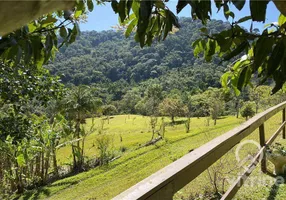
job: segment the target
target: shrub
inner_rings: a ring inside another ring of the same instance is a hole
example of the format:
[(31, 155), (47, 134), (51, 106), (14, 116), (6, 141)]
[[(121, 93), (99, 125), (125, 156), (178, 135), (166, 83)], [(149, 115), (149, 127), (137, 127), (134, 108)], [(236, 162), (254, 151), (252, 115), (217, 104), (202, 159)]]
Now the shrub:
[(241, 116), (246, 118), (246, 120), (250, 117), (254, 116), (255, 113), (254, 104), (253, 102), (246, 102), (242, 108), (241, 112)]
[(108, 163), (110, 159), (112, 159), (114, 155), (113, 154), (112, 146), (113, 142), (113, 138), (112, 137), (105, 134), (102, 134), (101, 136), (100, 134), (96, 140), (96, 145), (99, 151), (99, 155), (100, 165), (103, 165)]

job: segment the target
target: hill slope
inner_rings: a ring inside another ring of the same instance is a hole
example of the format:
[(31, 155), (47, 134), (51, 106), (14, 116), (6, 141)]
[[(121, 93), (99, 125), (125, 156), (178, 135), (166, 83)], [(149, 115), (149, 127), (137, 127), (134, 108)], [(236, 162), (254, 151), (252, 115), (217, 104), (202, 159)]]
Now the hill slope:
[[(192, 42), (200, 37), (202, 25), (198, 21), (193, 21), (189, 18), (181, 18), (180, 21), (182, 28), (174, 34), (169, 36), (166, 41), (154, 44), (150, 47), (140, 48), (138, 43), (134, 41), (133, 37), (126, 39), (122, 32), (108, 31), (98, 32), (94, 31), (88, 32), (83, 32), (76, 42), (68, 47), (63, 47), (56, 57), (55, 61), (46, 67), (54, 74), (61, 75), (64, 83), (71, 83), (76, 85), (83, 84), (89, 85), (95, 84), (109, 89), (115, 86), (125, 93), (128, 87), (140, 84), (144, 84), (144, 82), (160, 82), (166, 92), (175, 89), (189, 91), (197, 89), (205, 90), (209, 86), (216, 87), (220, 86), (219, 78), (226, 66), (218, 65), (220, 60), (216, 59), (211, 63), (205, 63), (202, 58), (197, 59), (193, 55)], [(230, 25), (221, 21), (214, 21), (209, 22), (208, 27), (211, 32), (215, 32), (226, 28)], [(120, 95), (112, 100), (120, 100)]]

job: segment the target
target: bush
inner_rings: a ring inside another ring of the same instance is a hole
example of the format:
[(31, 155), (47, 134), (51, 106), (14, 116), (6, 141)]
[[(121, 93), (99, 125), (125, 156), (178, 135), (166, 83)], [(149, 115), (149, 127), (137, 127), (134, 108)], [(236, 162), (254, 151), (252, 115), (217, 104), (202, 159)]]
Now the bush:
[(114, 115), (118, 113), (118, 112), (117, 108), (113, 105), (106, 105), (102, 107), (102, 111), (103, 115), (107, 116), (110, 115)]
[(102, 134), (101, 136), (100, 134), (96, 140), (96, 145), (99, 151), (99, 155), (100, 165), (103, 165), (108, 163), (113, 157), (114, 156), (113, 153), (112, 147), (113, 141), (112, 137), (105, 134)]
[(246, 118), (246, 120), (250, 117), (254, 116), (255, 112), (255, 106), (253, 102), (246, 102), (242, 108), (241, 112), (241, 116)]

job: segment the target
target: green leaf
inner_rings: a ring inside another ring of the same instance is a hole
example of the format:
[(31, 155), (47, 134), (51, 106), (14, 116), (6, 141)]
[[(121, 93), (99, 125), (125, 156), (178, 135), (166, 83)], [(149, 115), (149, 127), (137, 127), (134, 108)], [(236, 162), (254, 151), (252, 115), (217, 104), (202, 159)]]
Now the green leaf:
[(22, 57), (22, 49), (19, 45), (18, 48), (15, 61), (15, 65), (18, 65), (19, 64)]
[(205, 40), (197, 39), (199, 40), (197, 40), (194, 42), (193, 42), (192, 46), (194, 49), (193, 53), (195, 57), (198, 57), (199, 54), (204, 51), (206, 44), (205, 45)]
[(65, 39), (67, 36), (67, 31), (65, 27), (63, 25), (60, 29), (60, 36)]
[(208, 32), (207, 28), (205, 27), (204, 27), (200, 29), (201, 32), (206, 33)]
[(237, 86), (236, 86), (238, 90), (239, 90), (241, 91), (243, 86), (245, 85), (246, 73), (248, 69), (248, 67), (244, 67), (241, 71), (238, 78)]
[(250, 0), (250, 6), (251, 16), (253, 20), (254, 21), (265, 22), (266, 13), (267, 5), (269, 1), (267, 0), (263, 1), (259, 0)]
[(19, 166), (22, 167), (25, 163), (25, 159), (23, 154), (21, 154), (17, 156), (16, 159)]
[(282, 14), (280, 14), (278, 21), (279, 26), (282, 26), (286, 21), (286, 17)]
[(138, 1), (133, 1), (132, 6), (132, 10), (136, 17), (137, 18), (139, 18), (139, 14), (140, 4)]
[(127, 0), (126, 11), (126, 12), (129, 18), (131, 8), (132, 8), (133, 1), (131, 0)]
[(92, 0), (87, 0), (87, 5), (89, 12), (92, 12), (94, 8), (94, 4), (93, 4)]
[(156, 0), (155, 2), (155, 6), (158, 8), (163, 9), (165, 8), (165, 6), (164, 2), (160, 0)]
[(177, 14), (179, 14), (183, 8), (187, 5), (188, 5), (188, 1), (184, 0), (179, 0), (177, 5), (176, 8)]
[(78, 24), (76, 23), (75, 23), (71, 33), (70, 35), (69, 44), (73, 43), (75, 40), (78, 34), (80, 33)]
[(227, 19), (230, 15), (233, 19), (235, 17), (233, 12), (229, 10), (225, 12), (225, 16), (227, 16)]
[(242, 23), (246, 21), (250, 20), (253, 18), (250, 16), (246, 16), (242, 18), (241, 18), (236, 22), (238, 23)]
[(118, 11), (121, 22), (121, 23), (124, 22), (124, 21), (126, 17), (126, 1), (124, 0), (120, 0), (119, 4), (118, 5)]
[[(280, 72), (282, 71), (277, 71), (273, 74), (273, 78), (275, 82), (275, 84), (274, 88), (273, 88), (271, 93), (272, 95), (279, 91), (283, 86), (283, 85), (285, 82), (285, 77), (283, 77), (283, 73)], [(284, 68), (286, 67), (285, 65), (286, 61), (285, 63), (285, 57), (282, 62), (282, 63), (281, 67)]]
[(138, 22), (138, 20), (137, 19), (133, 19), (128, 25), (128, 26), (125, 32), (125, 37), (129, 37), (132, 32), (133, 31), (135, 27)]
[(209, 0), (206, 0), (202, 1), (189, 1), (190, 6), (191, 4), (192, 10), (192, 17), (195, 19), (200, 19), (204, 25), (205, 25), (210, 18), (210, 14), (212, 13), (211, 6), (211, 1)]
[(139, 14), (139, 18), (137, 26), (137, 35), (140, 42), (140, 46), (143, 47), (145, 45), (145, 41), (146, 31), (148, 27), (149, 21), (149, 19), (151, 15), (152, 9), (152, 5), (150, 1), (141, 1), (140, 4)]
[(238, 90), (237, 86), (236, 88), (238, 80), (238, 76), (232, 76), (231, 81), (232, 86), (233, 90), (234, 91), (236, 96), (239, 96), (240, 94), (240, 90)]
[(41, 60), (42, 60), (42, 56), (41, 52), (43, 48), (43, 44), (42, 43), (41, 38), (34, 36), (36, 37), (31, 38), (32, 48), (32, 49), (34, 60), (35, 65), (37, 63)]
[(57, 19), (52, 16), (53, 15), (48, 15), (46, 19), (40, 22), (42, 25), (42, 27), (44, 27), (50, 24), (52, 24), (58, 21), (57, 20)]
[(27, 64), (29, 63), (32, 56), (32, 47), (30, 42), (28, 41), (25, 42), (24, 54), (25, 54), (24, 58), (24, 62)]
[(272, 48), (274, 41), (272, 37), (260, 37), (257, 41), (254, 48), (254, 59), (253, 70), (256, 71), (261, 65), (265, 60), (269, 54), (272, 50)]
[(220, 79), (222, 87), (225, 88), (229, 87), (228, 86), (228, 80), (231, 74), (231, 72), (229, 71), (225, 73), (221, 76), (221, 78)]
[(114, 0), (112, 0), (111, 3), (112, 8), (115, 13), (118, 13), (118, 2)]
[(246, 41), (241, 42), (233, 51), (232, 51), (228, 54), (223, 56), (224, 61), (230, 60), (232, 58), (238, 55), (239, 54), (248, 47), (248, 42)]
[(80, 17), (79, 16), (83, 13), (83, 10), (76, 10), (74, 14), (74, 16), (76, 19)]
[(216, 41), (211, 39), (209, 39), (206, 45), (205, 56), (205, 58), (207, 62), (211, 61), (211, 59), (215, 52), (216, 46)]
[(7, 57), (8, 60), (14, 60), (15, 56), (16, 55), (18, 51), (18, 47), (17, 46), (13, 46), (9, 48), (9, 51)]
[(51, 51), (51, 50), (53, 47), (53, 40), (50, 34), (49, 33), (46, 37), (45, 47), (47, 52)]
[(245, 0), (232, 0), (232, 2), (237, 9), (240, 10), (244, 7), (245, 3)]
[(31, 32), (35, 31), (37, 27), (34, 22), (32, 22), (28, 24), (29, 33), (30, 32)]
[(273, 74), (279, 66), (282, 59), (284, 55), (284, 50), (285, 48), (282, 41), (278, 43), (273, 50), (271, 55), (268, 61), (267, 68), (267, 76), (269, 76)]

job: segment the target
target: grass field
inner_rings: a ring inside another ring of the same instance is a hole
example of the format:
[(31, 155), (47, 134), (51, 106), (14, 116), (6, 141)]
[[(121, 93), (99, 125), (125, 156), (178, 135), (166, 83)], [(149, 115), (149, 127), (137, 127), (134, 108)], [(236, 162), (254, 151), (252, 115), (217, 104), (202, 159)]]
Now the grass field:
[[(137, 148), (151, 139), (151, 129), (149, 124), (150, 118), (146, 117), (131, 115), (119, 115), (111, 119), (109, 124), (105, 123), (104, 128), (104, 134), (109, 135), (113, 138), (113, 149), (116, 154), (122, 157), (105, 166), (96, 168), (55, 182), (47, 186), (26, 192), (19, 199), (37, 199), (41, 198), (54, 199), (110, 199), (143, 179), (186, 154), (192, 149), (196, 148), (216, 137), (241, 124), (245, 119), (237, 119), (232, 116), (220, 118), (214, 127), (211, 121), (210, 126), (206, 126), (206, 118), (191, 118), (191, 129), (190, 133), (186, 133), (182, 118), (177, 119), (177, 125), (173, 126), (167, 126), (165, 135), (166, 139), (148, 147)], [(235, 148), (211, 168), (185, 187), (175, 195), (175, 199), (204, 199), (207, 197), (198, 195), (209, 191), (213, 191), (213, 175), (215, 171), (219, 171), (217, 183), (220, 188), (224, 185), (225, 189), (232, 182), (223, 179), (231, 179), (236, 177), (241, 170), (237, 165), (234, 152)], [(269, 179), (269, 185), (258, 184), (243, 186), (237, 195), (237, 199), (274, 199), (286, 199), (286, 185), (272, 186), (276, 178), (260, 173), (259, 168), (251, 175), (255, 182), (255, 177)], [(96, 132), (87, 137), (86, 148), (86, 156), (91, 158), (98, 155), (98, 151), (95, 145), (95, 141), (98, 136)], [(266, 133), (268, 139), (272, 135), (281, 122), (281, 113), (271, 119), (266, 125)], [(71, 159), (65, 155), (70, 154), (70, 147), (66, 147), (58, 151), (58, 159), (61, 164), (69, 163)], [(254, 153), (256, 149), (252, 146), (243, 148), (241, 153), (242, 157), (250, 153)], [(258, 140), (258, 132), (256, 131), (246, 139)], [(95, 124), (100, 124), (102, 119), (97, 119)], [(118, 150), (123, 148), (127, 150), (124, 153)], [(91, 121), (87, 121), (88, 127)], [(271, 164), (268, 169), (272, 170)], [(165, 121), (169, 122), (166, 118)]]

